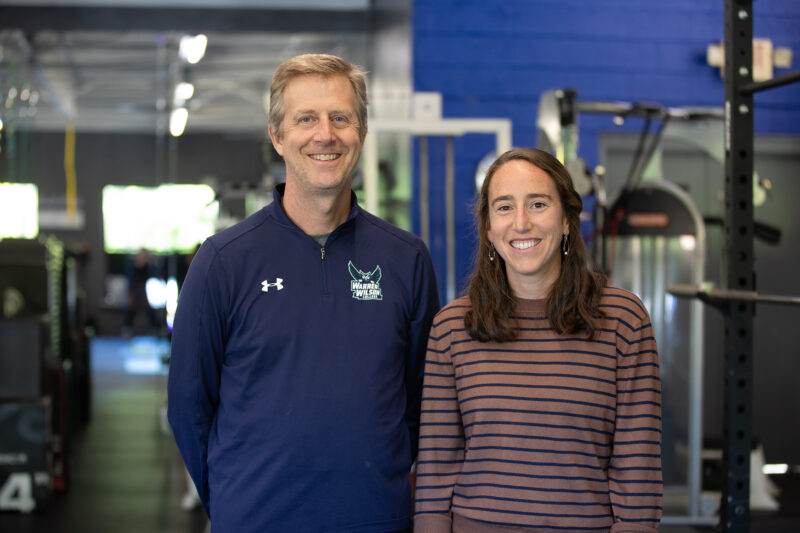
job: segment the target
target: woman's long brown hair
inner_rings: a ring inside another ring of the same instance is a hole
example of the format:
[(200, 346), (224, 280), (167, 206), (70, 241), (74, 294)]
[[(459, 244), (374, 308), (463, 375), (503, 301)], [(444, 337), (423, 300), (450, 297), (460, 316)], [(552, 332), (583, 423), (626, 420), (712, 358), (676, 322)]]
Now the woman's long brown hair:
[(489, 188), (493, 177), (500, 167), (512, 160), (527, 161), (547, 173), (554, 182), (569, 228), (569, 253), (562, 257), (560, 274), (549, 294), (546, 305), (552, 329), (559, 334), (585, 332), (589, 338), (594, 336), (596, 318), (603, 315), (599, 307), (601, 295), (606, 283), (605, 275), (593, 269), (580, 230), (581, 197), (575, 190), (571, 177), (565, 167), (549, 153), (534, 148), (524, 148), (509, 151), (501, 155), (488, 170), (480, 192), (476, 209), (478, 241), (474, 272), (467, 291), (472, 305), (465, 315), (465, 327), (471, 337), (480, 341), (507, 342), (517, 337), (517, 324), (513, 316), (515, 308), (515, 298), (507, 278), (504, 260), (497, 253), (494, 261), (488, 260), (492, 249), (487, 235), (489, 228)]

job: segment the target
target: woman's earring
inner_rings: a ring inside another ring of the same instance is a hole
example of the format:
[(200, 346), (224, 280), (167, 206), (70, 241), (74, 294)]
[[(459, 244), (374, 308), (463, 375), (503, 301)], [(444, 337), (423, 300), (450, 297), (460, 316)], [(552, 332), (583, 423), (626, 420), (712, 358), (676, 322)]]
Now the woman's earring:
[(561, 245), (562, 255), (567, 256), (569, 252), (570, 248), (569, 234), (563, 234), (562, 237)]
[(489, 260), (493, 263), (496, 257), (496, 252), (492, 242), (490, 242)]

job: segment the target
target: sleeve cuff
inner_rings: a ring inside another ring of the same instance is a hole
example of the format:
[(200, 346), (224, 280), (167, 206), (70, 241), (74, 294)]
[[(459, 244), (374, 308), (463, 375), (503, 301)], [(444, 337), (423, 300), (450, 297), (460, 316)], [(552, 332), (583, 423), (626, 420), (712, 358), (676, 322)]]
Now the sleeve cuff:
[(644, 524), (633, 522), (628, 522), (616, 521), (610, 530), (610, 533), (658, 533), (658, 527), (652, 527)]
[(417, 514), (414, 519), (414, 533), (451, 533), (452, 529), (452, 521), (450, 513), (425, 513), (423, 514)]

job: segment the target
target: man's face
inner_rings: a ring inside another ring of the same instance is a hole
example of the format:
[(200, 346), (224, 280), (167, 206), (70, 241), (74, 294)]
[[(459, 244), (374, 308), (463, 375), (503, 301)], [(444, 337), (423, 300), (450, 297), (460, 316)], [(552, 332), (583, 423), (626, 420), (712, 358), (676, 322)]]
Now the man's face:
[(356, 96), (347, 78), (341, 75), (330, 76), (304, 75), (293, 78), (284, 89), (283, 100), (285, 112), (279, 139), (278, 132), (269, 131), (275, 149), (284, 159), (286, 164), (287, 182), (291, 181), (299, 190), (312, 195), (338, 193), (345, 187), (349, 189), (351, 175), (358, 161), (363, 144), (356, 109)]

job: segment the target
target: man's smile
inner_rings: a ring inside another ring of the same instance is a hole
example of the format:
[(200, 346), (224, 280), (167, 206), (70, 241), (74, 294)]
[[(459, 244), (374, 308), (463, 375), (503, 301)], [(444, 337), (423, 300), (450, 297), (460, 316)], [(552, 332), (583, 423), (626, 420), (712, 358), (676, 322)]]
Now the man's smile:
[(315, 160), (322, 161), (329, 161), (337, 159), (342, 155), (337, 153), (333, 153), (331, 154), (310, 154), (309, 157)]

